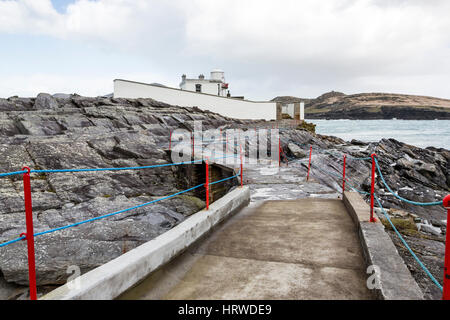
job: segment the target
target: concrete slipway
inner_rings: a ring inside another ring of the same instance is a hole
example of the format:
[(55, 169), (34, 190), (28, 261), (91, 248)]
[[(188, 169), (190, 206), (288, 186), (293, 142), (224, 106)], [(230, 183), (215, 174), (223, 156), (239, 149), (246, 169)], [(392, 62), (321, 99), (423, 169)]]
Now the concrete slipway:
[[(305, 182), (305, 173), (297, 168), (272, 168), (254, 166), (246, 169), (246, 187), (237, 189), (213, 204), (211, 209), (223, 212), (211, 219), (212, 212), (200, 212), (156, 239), (82, 276), (82, 288), (74, 291), (63, 286), (43, 298), (49, 299), (204, 299), (422, 299), (421, 293), (392, 243), (380, 224), (366, 225), (367, 206), (359, 196), (349, 192), (344, 202), (334, 190), (313, 181)], [(381, 270), (381, 287), (377, 290), (368, 290), (366, 269), (369, 264), (378, 264)], [(204, 222), (200, 232), (196, 231), (194, 219), (200, 221), (213, 219), (214, 223)], [(240, 210), (250, 196), (251, 191), (251, 206)], [(238, 213), (220, 224), (218, 223), (237, 211)], [(229, 201), (235, 204), (226, 206)]]

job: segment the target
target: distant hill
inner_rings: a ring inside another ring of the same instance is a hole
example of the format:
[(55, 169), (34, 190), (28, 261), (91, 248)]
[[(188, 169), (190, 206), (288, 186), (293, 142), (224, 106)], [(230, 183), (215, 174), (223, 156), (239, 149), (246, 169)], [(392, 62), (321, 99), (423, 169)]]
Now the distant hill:
[(312, 119), (390, 119), (394, 118), (401, 119), (416, 119), (420, 120), (431, 119), (450, 119), (450, 100), (432, 97), (412, 95), (385, 93), (365, 93), (349, 95), (339, 92), (331, 91), (313, 99), (288, 96), (275, 97), (272, 101), (286, 103), (305, 102), (305, 117)]

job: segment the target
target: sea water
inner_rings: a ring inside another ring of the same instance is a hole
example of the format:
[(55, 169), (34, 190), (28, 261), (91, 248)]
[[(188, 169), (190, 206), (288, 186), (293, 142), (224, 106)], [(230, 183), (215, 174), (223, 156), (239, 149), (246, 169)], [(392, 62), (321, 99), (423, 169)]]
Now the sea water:
[(326, 135), (336, 136), (347, 141), (354, 139), (369, 142), (375, 142), (385, 138), (392, 138), (405, 143), (424, 148), (429, 146), (450, 149), (450, 120), (305, 120), (316, 124), (316, 133)]

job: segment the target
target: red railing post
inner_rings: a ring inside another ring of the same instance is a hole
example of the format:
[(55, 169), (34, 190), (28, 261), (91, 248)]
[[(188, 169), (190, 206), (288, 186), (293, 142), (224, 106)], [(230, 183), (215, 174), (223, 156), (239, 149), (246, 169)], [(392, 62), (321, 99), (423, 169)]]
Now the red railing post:
[(206, 165), (206, 180), (205, 184), (206, 192), (206, 210), (209, 210), (209, 160), (207, 157), (205, 161)]
[(446, 238), (445, 255), (444, 270), (443, 293), (442, 299), (445, 300), (450, 300), (450, 233), (448, 228), (449, 224), (450, 214), (450, 194), (443, 199), (443, 205), (446, 210), (447, 208), (447, 227)]
[(241, 187), (243, 187), (243, 164), (242, 151), (242, 147), (240, 144), (240, 175), (241, 183)]
[(37, 300), (36, 278), (35, 261), (34, 233), (33, 227), (32, 204), (31, 190), (30, 171), (30, 167), (25, 167), (21, 170), (27, 170), (27, 172), (23, 174), (24, 194), (25, 205), (26, 221), (26, 235), (28, 254), (29, 283), (30, 297), (31, 300)]
[(345, 185), (346, 179), (345, 174), (346, 176), (346, 155), (344, 155), (343, 160), (343, 183), (342, 194), (344, 194), (345, 190)]
[(310, 171), (311, 163), (312, 147), (311, 145), (310, 147), (309, 161), (308, 170), (307, 177), (307, 181), (309, 181)]
[(372, 160), (372, 167), (371, 186), (371, 195), (370, 214), (370, 222), (376, 222), (376, 218), (374, 216), (374, 200), (375, 182), (375, 165), (376, 167), (375, 160), (376, 155), (374, 152), (371, 156)]

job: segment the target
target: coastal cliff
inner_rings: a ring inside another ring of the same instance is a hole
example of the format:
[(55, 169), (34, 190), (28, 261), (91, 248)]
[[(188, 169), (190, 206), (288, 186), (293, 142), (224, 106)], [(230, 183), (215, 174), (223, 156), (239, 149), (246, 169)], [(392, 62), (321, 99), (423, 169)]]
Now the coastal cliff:
[[(41, 94), (35, 98), (18, 98), (0, 99), (0, 172), (18, 171), (26, 164), (33, 169), (60, 169), (73, 168), (130, 167), (170, 163), (170, 158), (166, 152), (170, 131), (181, 128), (192, 130), (194, 121), (201, 120), (204, 128), (232, 128), (253, 129), (259, 127), (272, 128), (272, 122), (231, 119), (196, 108), (188, 108), (168, 105), (151, 99), (88, 98), (75, 95), (64, 98), (55, 98), (47, 94)], [(83, 273), (109, 261), (168, 230), (205, 205), (202, 197), (194, 194), (175, 198), (113, 218), (36, 238), (37, 271), (38, 285), (43, 289), (64, 283), (68, 277), (67, 266), (79, 265)], [(173, 166), (136, 172), (57, 174), (32, 174), (33, 209), (36, 233), (150, 201), (186, 188), (185, 175)], [(328, 151), (360, 157), (366, 157), (375, 151), (380, 157), (380, 164), (387, 182), (402, 196), (419, 201), (439, 201), (450, 189), (450, 152), (445, 149), (428, 148), (422, 149), (391, 139), (385, 139), (376, 143), (350, 142), (334, 137), (318, 135), (306, 129), (281, 129), (281, 141), (284, 154), (298, 160), (308, 157), (309, 145)], [(442, 244), (445, 226), (441, 221), (446, 218), (443, 208), (437, 207), (424, 209), (401, 203), (385, 192), (380, 192), (383, 205), (394, 212), (401, 210), (418, 221), (440, 226), (440, 234), (432, 234), (422, 231), (411, 235), (414, 245), (421, 250), (426, 265), (440, 280), (443, 260)], [(18, 236), (25, 228), (21, 175), (2, 178), (0, 189), (0, 244)], [(0, 249), (0, 299), (26, 297), (28, 273), (25, 246), (20, 242)], [(355, 179), (354, 186), (368, 192), (370, 177), (370, 164), (365, 162), (348, 161), (348, 175)], [(339, 173), (343, 158), (324, 153), (315, 159), (315, 165)], [(405, 253), (405, 260), (418, 281), (426, 291), (430, 285)], [(340, 191), (341, 184), (315, 170), (313, 178)], [(376, 189), (383, 190), (383, 186), (378, 180)], [(434, 297), (435, 292), (430, 289), (429, 297)]]

